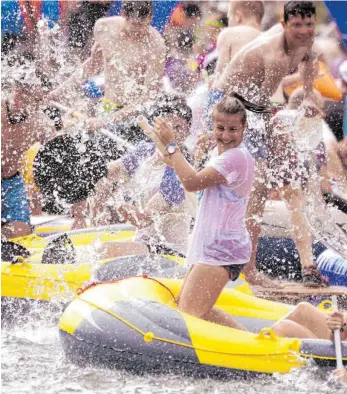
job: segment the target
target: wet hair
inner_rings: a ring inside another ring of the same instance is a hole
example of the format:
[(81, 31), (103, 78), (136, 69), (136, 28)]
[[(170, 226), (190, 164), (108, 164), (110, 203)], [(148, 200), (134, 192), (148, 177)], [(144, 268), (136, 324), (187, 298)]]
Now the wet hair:
[(125, 17), (130, 18), (134, 18), (145, 19), (153, 15), (153, 2), (151, 1), (132, 1), (124, 0), (123, 3), (123, 10)]
[(300, 15), (303, 19), (306, 17), (311, 17), (316, 15), (316, 8), (312, 1), (287, 1), (284, 5), (284, 22), (287, 23), (289, 19), (290, 16), (295, 16)]
[(221, 23), (222, 27), (228, 27), (228, 17), (226, 13), (223, 13), (219, 19), (220, 23)]
[(256, 17), (256, 18), (259, 24), (261, 22), (264, 15), (264, 5), (263, 1), (233, 1), (231, 2), (233, 11), (237, 11), (236, 10), (240, 11), (245, 18), (249, 18)]
[(242, 122), (245, 123), (247, 117), (246, 110), (257, 113), (270, 113), (272, 110), (264, 106), (255, 104), (250, 102), (243, 98), (240, 94), (234, 92), (228, 96), (224, 96), (221, 101), (216, 104), (213, 110), (221, 113), (231, 115), (238, 114), (242, 114)]
[(179, 32), (177, 36), (177, 45), (179, 49), (186, 51), (188, 51), (192, 49), (194, 44), (195, 38), (193, 32), (188, 29), (186, 29), (184, 30)]
[(197, 18), (201, 18), (202, 14), (199, 5), (189, 2), (182, 4), (182, 9), (184, 13), (184, 14), (188, 19)]
[(156, 117), (161, 116), (177, 116), (183, 118), (187, 122), (190, 128), (192, 121), (192, 110), (188, 105), (184, 96), (176, 95), (165, 94), (160, 96), (159, 96), (154, 105), (150, 110), (149, 117), (151, 121)]
[(208, 76), (214, 75), (215, 71), (217, 65), (217, 61), (218, 59), (216, 58), (214, 59), (207, 64), (205, 68), (206, 71)]
[(69, 19), (68, 24), (68, 45), (72, 47), (84, 48), (88, 41), (91, 37), (93, 33), (93, 29), (95, 24), (98, 19), (106, 16), (112, 4), (111, 0), (105, 3), (96, 3), (87, 1), (83, 1), (81, 6), (77, 12), (73, 13)]

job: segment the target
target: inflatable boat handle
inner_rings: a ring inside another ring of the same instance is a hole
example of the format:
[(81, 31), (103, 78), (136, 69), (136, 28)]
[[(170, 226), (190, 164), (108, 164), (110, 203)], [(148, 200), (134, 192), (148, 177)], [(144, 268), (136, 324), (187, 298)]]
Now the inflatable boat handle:
[(325, 299), (327, 300), (323, 300), (317, 307), (319, 309), (325, 312), (329, 312), (333, 311), (333, 305), (331, 300), (329, 299)]
[(256, 339), (261, 339), (259, 340), (265, 339), (274, 340), (272, 341), (277, 341), (279, 337), (278, 337), (272, 329), (273, 328), (268, 328), (265, 327), (264, 329), (263, 327), (257, 336)]
[[(341, 341), (340, 330), (335, 330), (334, 333), (334, 340), (336, 356), (336, 361), (337, 369), (343, 368), (342, 355), (341, 345)], [(333, 309), (334, 311), (338, 311), (337, 301), (337, 297), (338, 296), (334, 295), (332, 297), (332, 303)]]

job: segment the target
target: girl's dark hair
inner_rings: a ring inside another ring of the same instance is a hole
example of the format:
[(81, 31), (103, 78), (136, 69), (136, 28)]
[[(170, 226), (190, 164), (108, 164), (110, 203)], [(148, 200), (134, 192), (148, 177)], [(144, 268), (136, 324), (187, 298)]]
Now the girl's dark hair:
[(129, 18), (135, 18), (144, 19), (148, 17), (153, 15), (153, 2), (151, 1), (132, 1), (124, 0), (123, 3), (123, 11), (125, 16)]
[(316, 8), (312, 1), (287, 1), (284, 5), (284, 21), (286, 24), (290, 16), (295, 16), (299, 15), (303, 18), (307, 17), (311, 17), (316, 14)]
[(233, 92), (228, 96), (224, 96), (220, 102), (215, 105), (214, 109), (218, 112), (231, 115), (236, 114), (242, 114), (242, 120), (245, 124), (247, 115), (246, 110), (257, 113), (270, 113), (272, 110), (264, 106), (255, 104), (250, 102), (243, 98), (240, 94)]
[(182, 118), (186, 120), (190, 128), (192, 121), (192, 110), (188, 105), (185, 98), (183, 96), (177, 95), (164, 94), (164, 95), (159, 96), (154, 105), (150, 110), (148, 115), (150, 120), (152, 120), (156, 117), (161, 116), (167, 116), (174, 115)]
[(185, 15), (188, 19), (197, 18), (201, 18), (202, 15), (201, 10), (198, 4), (196, 4), (193, 2), (183, 2), (182, 5), (182, 9)]

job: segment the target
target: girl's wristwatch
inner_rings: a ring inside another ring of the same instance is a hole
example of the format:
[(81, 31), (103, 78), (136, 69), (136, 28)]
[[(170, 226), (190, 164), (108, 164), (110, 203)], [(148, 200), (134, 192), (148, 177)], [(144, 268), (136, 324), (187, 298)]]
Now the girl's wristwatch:
[(169, 144), (165, 148), (169, 155), (170, 156), (174, 154), (178, 148), (178, 147), (176, 142), (173, 142)]

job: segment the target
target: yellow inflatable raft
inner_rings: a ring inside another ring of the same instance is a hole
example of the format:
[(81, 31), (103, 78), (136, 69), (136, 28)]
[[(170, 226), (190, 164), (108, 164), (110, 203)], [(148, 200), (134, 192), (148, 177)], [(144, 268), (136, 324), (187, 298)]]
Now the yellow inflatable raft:
[[(26, 248), (30, 253), (30, 257), (20, 259), (20, 262), (14, 264), (4, 261), (1, 262), (1, 297), (40, 300), (49, 301), (53, 299), (70, 297), (87, 281), (91, 278), (93, 262), (89, 261), (69, 264), (68, 258), (65, 263), (49, 264), (41, 263), (44, 252), (50, 244), (56, 237), (51, 237), (43, 238), (33, 234), (29, 236), (13, 239), (12, 241)], [(127, 230), (121, 227), (119, 230), (107, 231), (90, 231), (70, 233), (69, 237), (73, 244), (77, 254), (82, 253), (87, 258), (83, 261), (88, 261), (87, 256), (92, 253), (93, 245), (98, 242), (119, 241), (131, 239), (134, 233), (132, 229)], [(111, 260), (105, 260), (104, 263)]]
[[(259, 299), (232, 289), (225, 289), (215, 305), (236, 317), (250, 332), (240, 331), (205, 321), (181, 312), (177, 308), (176, 299), (182, 284), (182, 280), (141, 277), (135, 277), (114, 282), (94, 284), (85, 289), (66, 309), (60, 320), (59, 329), (61, 342), (66, 355), (72, 362), (100, 364), (105, 366), (129, 369), (135, 371), (187, 372), (191, 374), (214, 376), (225, 376), (238, 370), (265, 373), (285, 373), (295, 368), (305, 365), (305, 358), (312, 358), (330, 360), (334, 360), (334, 347), (331, 341), (278, 338), (269, 327), (288, 313), (291, 306)], [(344, 361), (347, 361), (347, 347), (343, 346)]]
[[(186, 271), (184, 267), (184, 259), (176, 256), (133, 256), (114, 259), (108, 259), (98, 262), (97, 268), (93, 259), (93, 253), (95, 257), (95, 244), (100, 245), (105, 242), (131, 240), (134, 235), (133, 227), (125, 225), (117, 225), (117, 226), (68, 232), (67, 234), (77, 255), (80, 256), (76, 262), (72, 263), (68, 256), (65, 260), (65, 247), (55, 261), (55, 256), (50, 258), (51, 263), (42, 263), (42, 257), (48, 254), (49, 246), (64, 236), (54, 236), (43, 238), (36, 235), (14, 239), (12, 241), (26, 248), (31, 253), (30, 257), (21, 259), (19, 263), (13, 264), (9, 262), (1, 261), (1, 297), (12, 298), (49, 301), (70, 299), (85, 282), (91, 279), (94, 270), (96, 279), (105, 280), (138, 275), (139, 273), (163, 276), (183, 276)], [(236, 284), (241, 292), (252, 293), (243, 276)], [(63, 263), (58, 262), (63, 259)]]

